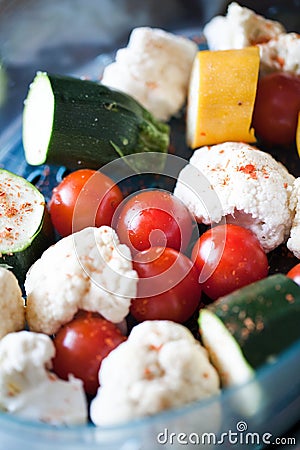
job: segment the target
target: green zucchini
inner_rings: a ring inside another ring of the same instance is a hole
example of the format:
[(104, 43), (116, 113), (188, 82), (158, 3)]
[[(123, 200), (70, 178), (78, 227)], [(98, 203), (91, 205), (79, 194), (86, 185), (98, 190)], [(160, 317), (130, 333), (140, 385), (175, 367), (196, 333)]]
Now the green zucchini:
[[(42, 72), (38, 72), (30, 86), (23, 111), (23, 143), (26, 161), (31, 165), (39, 165), (45, 163), (64, 165), (70, 169), (87, 168), (97, 169), (119, 157), (146, 152), (154, 152), (158, 154), (154, 169), (164, 168), (165, 155), (168, 151), (170, 130), (168, 125), (158, 121), (132, 97), (95, 82), (66, 76), (52, 75)], [(137, 159), (139, 167), (134, 167), (135, 170), (147, 170), (147, 156), (142, 164), (140, 158)]]
[(276, 274), (242, 288), (218, 300), (199, 312), (199, 329), (203, 343), (207, 348), (221, 376), (222, 382), (226, 386), (246, 381), (251, 378), (253, 372), (263, 364), (277, 358), (279, 354), (300, 338), (300, 288), (294, 281), (282, 274)]
[(35, 260), (39, 258), (43, 251), (54, 242), (54, 234), (50, 219), (47, 211), (44, 197), (33, 185), (23, 178), (4, 169), (0, 169), (0, 265), (12, 270), (21, 285), (24, 281), (26, 273)]

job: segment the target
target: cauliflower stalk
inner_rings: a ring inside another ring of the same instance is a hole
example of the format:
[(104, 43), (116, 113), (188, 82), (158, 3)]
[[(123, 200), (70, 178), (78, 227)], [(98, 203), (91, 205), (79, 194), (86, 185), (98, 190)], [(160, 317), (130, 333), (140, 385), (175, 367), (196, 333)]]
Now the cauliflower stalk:
[(30, 419), (55, 424), (81, 424), (87, 422), (87, 404), (81, 381), (71, 377), (69, 381), (61, 380), (49, 371), (55, 351), (54, 345), (49, 337), (45, 335), (26, 331), (22, 331), (14, 333), (8, 333), (0, 342), (0, 409), (4, 411)]
[(207, 224), (216, 224), (225, 219), (227, 223), (234, 223), (252, 230), (259, 240), (261, 245), (266, 252), (273, 250), (288, 238), (294, 213), (290, 203), (290, 198), (293, 187), (294, 178), (281, 163), (277, 162), (272, 156), (247, 144), (234, 142), (228, 142), (209, 147), (202, 147), (195, 151), (188, 164), (180, 173), (173, 194), (183, 201), (198, 221)]
[(219, 378), (216, 371), (209, 361), (207, 352), (193, 336), (187, 328), (174, 322), (162, 320), (163, 321), (146, 321), (134, 327), (129, 336), (128, 340), (121, 344), (108, 355), (103, 361), (99, 373), (100, 386), (97, 395), (92, 401), (90, 411), (92, 421), (97, 425), (109, 425), (121, 423), (139, 417), (151, 415), (167, 409), (175, 407), (212, 396), (219, 393)]
[(61, 326), (71, 320), (80, 309), (98, 313), (108, 320), (115, 323), (121, 322), (128, 313), (132, 297), (136, 298), (137, 275), (132, 266), (130, 251), (126, 245), (121, 245), (116, 234), (113, 229), (107, 226), (97, 227), (89, 227), (62, 239), (44, 252), (40, 259), (35, 262), (27, 274), (25, 284), (27, 299), (26, 317), (30, 329), (37, 332), (43, 332), (50, 335), (56, 333)]

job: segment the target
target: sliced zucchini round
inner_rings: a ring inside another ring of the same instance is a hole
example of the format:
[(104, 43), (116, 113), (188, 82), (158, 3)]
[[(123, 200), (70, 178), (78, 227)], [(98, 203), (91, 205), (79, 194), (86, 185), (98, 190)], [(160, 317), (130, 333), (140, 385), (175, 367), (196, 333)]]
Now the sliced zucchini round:
[(203, 344), (207, 349), (211, 360), (218, 372), (223, 385), (224, 386), (239, 384), (246, 382), (254, 376), (255, 372), (245, 358), (238, 343), (228, 330), (221, 319), (215, 314), (208, 309), (205, 308), (201, 310), (199, 317), (199, 325)]
[(205, 309), (201, 310), (199, 316), (199, 326), (202, 339), (216, 365), (223, 375), (223, 384), (229, 385), (242, 381), (246, 381), (247, 377), (251, 375), (251, 368), (256, 369), (266, 362), (274, 360), (279, 354), (300, 338), (300, 288), (294, 281), (282, 274), (275, 274), (238, 290), (214, 302)]
[(43, 196), (36, 187), (23, 178), (4, 169), (0, 169), (0, 264), (6, 267), (11, 268), (21, 284), (23, 283), (27, 270), (49, 245), (53, 244), (54, 236), (53, 229), (46, 209), (45, 200)]
[(254, 376), (255, 370), (267, 361), (271, 361), (294, 342), (300, 338), (300, 288), (294, 281), (282, 274), (276, 274), (242, 288), (218, 300), (200, 311), (198, 323), (203, 344), (207, 348), (209, 355), (219, 374), (223, 387), (243, 385), (233, 396), (234, 408), (246, 417), (255, 415), (260, 408), (265, 394), (259, 382)]

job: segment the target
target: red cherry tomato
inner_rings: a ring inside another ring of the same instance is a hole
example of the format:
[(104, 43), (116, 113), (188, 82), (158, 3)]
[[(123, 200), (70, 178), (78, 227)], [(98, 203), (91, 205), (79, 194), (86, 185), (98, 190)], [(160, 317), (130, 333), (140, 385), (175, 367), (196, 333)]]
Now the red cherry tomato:
[(69, 373), (82, 380), (87, 394), (95, 395), (99, 385), (98, 376), (99, 369), (102, 361), (110, 352), (126, 339), (116, 325), (108, 321), (95, 313), (81, 312), (70, 322), (62, 327), (54, 337), (54, 343), (56, 350), (56, 354), (53, 360), (53, 370), (60, 378), (68, 380)]
[(52, 222), (59, 234), (63, 237), (89, 226), (111, 225), (111, 221), (114, 213), (117, 207), (123, 199), (122, 193), (118, 186), (107, 176), (97, 171), (89, 169), (82, 169), (71, 173), (65, 177), (59, 185), (54, 188), (51, 199), (49, 203), (49, 208)]
[(233, 224), (227, 225), (220, 225), (207, 230), (196, 242), (192, 252), (192, 258), (200, 272), (200, 279), (202, 288), (209, 298), (214, 300), (248, 284), (254, 282), (267, 276), (268, 272), (268, 259), (257, 238), (250, 230)]
[(121, 242), (127, 244), (133, 252), (140, 251), (157, 246), (170, 247), (182, 252), (186, 249), (191, 237), (193, 226), (192, 216), (184, 204), (169, 192), (160, 190), (146, 190), (133, 195), (125, 203), (121, 208), (115, 226), (117, 233)]
[(199, 274), (196, 268), (188, 257), (179, 252), (174, 249), (162, 247), (153, 247), (136, 254), (133, 266), (139, 276), (137, 296), (131, 303), (131, 314), (140, 322), (146, 320), (171, 320), (177, 322), (182, 323), (189, 319), (196, 310), (200, 302), (201, 296), (201, 288), (198, 281)]
[(294, 280), (299, 286), (300, 284), (300, 263), (298, 263), (292, 268), (291, 268), (287, 274), (287, 278), (288, 277)]
[(277, 145), (288, 146), (295, 142), (298, 116), (300, 109), (300, 77), (288, 73), (279, 72), (266, 75), (259, 79), (255, 104), (254, 108), (252, 124), (255, 130), (256, 135), (265, 143), (269, 145)]

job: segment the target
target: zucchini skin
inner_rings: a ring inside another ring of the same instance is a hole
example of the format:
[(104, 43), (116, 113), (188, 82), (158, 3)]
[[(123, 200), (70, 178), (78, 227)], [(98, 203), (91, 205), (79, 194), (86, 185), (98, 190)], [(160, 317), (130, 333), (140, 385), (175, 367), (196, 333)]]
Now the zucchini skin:
[(300, 287), (291, 279), (282, 274), (275, 274), (240, 289), (220, 299), (208, 306), (209, 310), (222, 320), (224, 324), (239, 344), (248, 363), (255, 369), (278, 355), (300, 338)]
[(55, 237), (53, 228), (47, 208), (45, 205), (44, 215), (40, 226), (33, 238), (29, 243), (27, 247), (21, 250), (9, 253), (2, 253), (0, 257), (0, 265), (4, 265), (12, 271), (17, 278), (20, 285), (22, 287), (26, 278), (26, 274), (30, 267), (42, 254), (48, 247), (54, 243)]
[(64, 165), (72, 170), (85, 167), (96, 169), (121, 156), (145, 152), (158, 152), (167, 153), (169, 144), (169, 126), (156, 120), (153, 116), (136, 101), (128, 95), (109, 88), (96, 82), (66, 76), (42, 74), (36, 76), (47, 76), (51, 85), (55, 104), (52, 131), (44, 162), (57, 165)]

